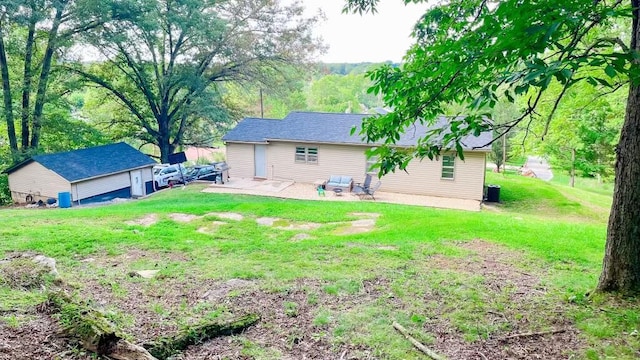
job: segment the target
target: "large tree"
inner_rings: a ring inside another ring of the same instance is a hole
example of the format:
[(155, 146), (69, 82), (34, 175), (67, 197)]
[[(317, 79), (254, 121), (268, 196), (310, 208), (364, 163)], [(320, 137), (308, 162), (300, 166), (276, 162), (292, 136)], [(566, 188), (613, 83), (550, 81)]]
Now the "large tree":
[(303, 7), (296, 1), (286, 6), (275, 0), (140, 0), (130, 4), (129, 17), (112, 22), (95, 30), (84, 39), (102, 53), (105, 66), (73, 69), (87, 80), (100, 86), (131, 113), (141, 140), (159, 147), (161, 160), (166, 162), (175, 149), (184, 142), (186, 132), (199, 121), (222, 122), (227, 120), (221, 101), (220, 84), (227, 82), (258, 82), (268, 86), (270, 79), (283, 75), (277, 70), (282, 64), (299, 63), (307, 59), (319, 47), (311, 32), (315, 19), (302, 17)]
[[(2, 114), (5, 119), (7, 136), (14, 161), (19, 160), (23, 157), (37, 150), (40, 144), (45, 106), (50, 99), (47, 94), (51, 76), (62, 53), (62, 49), (68, 49), (78, 34), (101, 25), (116, 13), (117, 8), (109, 1), (83, 0), (3, 0), (0, 4), (0, 77), (2, 81)], [(15, 126), (16, 118), (20, 118), (20, 127)], [(11, 72), (10, 68), (19, 69)]]
[[(520, 123), (536, 120), (536, 109), (542, 96), (552, 82), (558, 82), (561, 88), (548, 115), (542, 120), (549, 125), (560, 101), (572, 86), (583, 81), (609, 88), (616, 88), (618, 81), (629, 81), (626, 112), (616, 153), (614, 199), (609, 219), (603, 268), (597, 289), (604, 292), (640, 293), (640, 65), (640, 0), (450, 0), (440, 2), (427, 11), (415, 27), (416, 44), (406, 53), (404, 64), (398, 68), (387, 66), (370, 73), (374, 82), (373, 91), (382, 94), (386, 104), (396, 109), (392, 113), (366, 120), (361, 133), (366, 140), (386, 144), (378, 148), (377, 155), (381, 156), (381, 173), (404, 167), (414, 157), (436, 156), (445, 149), (460, 149), (463, 136), (492, 128), (485, 116), (502, 97), (512, 101), (519, 96), (525, 97), (527, 106), (522, 115), (501, 126), (501, 132), (508, 131)], [(392, 147), (400, 133), (417, 121), (430, 123), (449, 103), (459, 103), (467, 106), (468, 114), (464, 119), (458, 118), (439, 134), (428, 134), (415, 148), (408, 151)], [(364, 12), (374, 10), (378, 0), (348, 0), (344, 11)], [(420, 0), (405, 0), (406, 4)]]

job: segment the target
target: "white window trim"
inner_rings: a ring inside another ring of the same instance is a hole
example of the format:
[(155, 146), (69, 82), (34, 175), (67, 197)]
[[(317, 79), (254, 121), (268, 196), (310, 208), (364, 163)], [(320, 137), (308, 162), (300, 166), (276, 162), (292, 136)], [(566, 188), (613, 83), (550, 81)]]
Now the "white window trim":
[[(317, 165), (319, 162), (319, 148), (316, 146), (304, 146), (296, 146), (294, 156), (294, 162), (300, 164), (308, 164)], [(297, 155), (304, 155), (304, 160), (299, 160)], [(315, 153), (313, 154), (310, 153), (309, 149), (315, 149)], [(298, 153), (298, 149), (304, 149), (304, 153)], [(309, 159), (315, 156), (315, 160), (311, 160)]]
[[(455, 171), (456, 159), (455, 155), (448, 154), (442, 156), (441, 167), (441, 180), (446, 180), (450, 181), (455, 180)], [(453, 165), (449, 166), (445, 164), (444, 160), (445, 156), (447, 157), (451, 157), (452, 159)], [(445, 177), (444, 174), (444, 170), (446, 169), (450, 169), (451, 171), (451, 177)]]

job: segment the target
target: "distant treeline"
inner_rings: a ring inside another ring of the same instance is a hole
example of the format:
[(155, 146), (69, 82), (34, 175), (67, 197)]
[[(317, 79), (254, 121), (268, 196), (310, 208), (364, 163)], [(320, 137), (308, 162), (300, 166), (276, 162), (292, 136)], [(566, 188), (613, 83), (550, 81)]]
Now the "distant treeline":
[(399, 66), (399, 63), (394, 63), (390, 61), (376, 63), (372, 62), (348, 63), (320, 63), (319, 66), (321, 73), (328, 74), (336, 74), (340, 75), (357, 74), (363, 73), (381, 65), (385, 64), (389, 64), (393, 66)]

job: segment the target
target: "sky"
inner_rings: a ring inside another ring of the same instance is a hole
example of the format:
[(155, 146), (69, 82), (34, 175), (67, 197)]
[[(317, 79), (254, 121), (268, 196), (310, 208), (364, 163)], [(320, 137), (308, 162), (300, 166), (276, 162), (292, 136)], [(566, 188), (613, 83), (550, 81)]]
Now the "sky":
[(425, 11), (427, 4), (409, 4), (405, 6), (403, 0), (381, 0), (377, 7), (379, 11), (375, 14), (343, 14), (342, 9), (347, 0), (302, 0), (308, 15), (314, 15), (320, 8), (327, 18), (315, 28), (315, 33), (323, 38), (324, 42), (329, 48), (325, 54), (318, 57), (320, 61), (329, 63), (342, 62), (381, 62), (389, 60), (400, 63), (404, 54), (413, 42), (410, 36), (414, 24)]

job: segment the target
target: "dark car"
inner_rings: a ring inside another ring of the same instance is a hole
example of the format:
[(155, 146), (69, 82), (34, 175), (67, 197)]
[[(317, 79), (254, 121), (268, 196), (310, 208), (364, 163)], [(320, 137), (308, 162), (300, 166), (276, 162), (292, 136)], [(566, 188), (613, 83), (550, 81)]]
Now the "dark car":
[(203, 180), (210, 181), (215, 181), (216, 177), (219, 173), (214, 166), (208, 165), (196, 165), (190, 169), (187, 175), (187, 181)]

